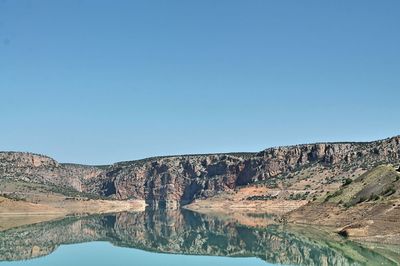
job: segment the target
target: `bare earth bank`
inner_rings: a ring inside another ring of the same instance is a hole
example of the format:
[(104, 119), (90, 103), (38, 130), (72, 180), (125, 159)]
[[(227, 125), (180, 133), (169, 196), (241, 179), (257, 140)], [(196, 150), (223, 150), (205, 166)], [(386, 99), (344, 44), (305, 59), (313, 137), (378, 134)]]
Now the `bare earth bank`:
[(119, 201), (115, 200), (70, 199), (57, 202), (48, 202), (34, 203), (9, 199), (4, 197), (0, 197), (0, 231), (19, 226), (36, 223), (62, 218), (68, 215), (84, 215), (121, 212), (126, 211), (132, 212), (139, 211), (144, 211), (146, 205), (144, 201), (140, 200)]

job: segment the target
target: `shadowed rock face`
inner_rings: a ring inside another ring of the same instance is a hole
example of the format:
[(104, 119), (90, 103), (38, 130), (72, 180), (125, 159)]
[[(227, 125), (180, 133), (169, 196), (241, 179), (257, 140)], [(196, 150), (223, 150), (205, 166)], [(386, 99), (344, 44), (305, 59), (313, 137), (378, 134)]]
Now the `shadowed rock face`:
[(234, 223), (200, 215), (187, 211), (159, 210), (148, 210), (142, 213), (122, 213), (114, 215), (86, 217), (81, 219), (72, 217), (59, 221), (44, 223), (13, 229), (0, 233), (0, 260), (23, 260), (46, 255), (51, 253), (60, 245), (96, 241), (107, 241), (117, 246), (136, 248), (156, 252), (179, 254), (229, 256), (258, 257), (268, 262), (273, 263), (304, 265), (359, 265), (367, 262), (377, 265), (390, 265), (394, 263), (380, 254), (353, 243), (345, 241), (341, 238), (329, 239), (324, 234), (318, 235), (309, 233), (305, 234), (283, 228), (271, 226), (265, 229), (257, 229), (240, 226)]
[(271, 148), (258, 153), (200, 155), (178, 156), (151, 158), (143, 160), (117, 163), (107, 167), (95, 167), (75, 165), (60, 164), (48, 157), (24, 153), (0, 153), (0, 178), (13, 178), (19, 180), (50, 183), (59, 186), (69, 186), (81, 191), (103, 196), (110, 196), (122, 199), (144, 199), (148, 202), (175, 202), (188, 203), (195, 199), (211, 197), (220, 191), (232, 189), (238, 186), (264, 180), (317, 165), (322, 165), (343, 171), (367, 165), (371, 166), (377, 163), (398, 163), (400, 151), (400, 136), (384, 140), (365, 143), (323, 143)]
[(208, 156), (170, 157), (151, 160), (144, 162), (138, 162), (119, 163), (112, 166), (95, 180), (91, 180), (88, 186), (89, 190), (108, 196), (108, 191), (115, 191), (116, 196), (121, 199), (132, 198), (138, 198), (145, 199), (149, 201), (158, 201), (171, 202), (175, 201), (190, 202), (195, 198), (212, 196), (216, 192), (228, 189), (232, 189), (236, 187), (236, 180), (241, 171), (242, 163), (245, 161), (242, 158), (228, 155), (210, 155)]

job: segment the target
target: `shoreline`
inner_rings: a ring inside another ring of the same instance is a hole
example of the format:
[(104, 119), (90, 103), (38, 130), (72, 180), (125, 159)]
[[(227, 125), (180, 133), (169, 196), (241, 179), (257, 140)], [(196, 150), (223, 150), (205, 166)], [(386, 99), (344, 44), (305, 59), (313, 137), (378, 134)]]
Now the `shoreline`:
[(87, 215), (102, 214), (122, 212), (141, 212), (145, 210), (146, 204), (145, 202), (140, 200), (130, 201), (104, 200), (90, 200), (86, 201), (76, 200), (72, 200), (67, 202), (63, 201), (37, 204), (23, 201), (16, 201), (4, 198), (0, 198), (0, 231), (2, 231), (26, 225), (49, 221), (64, 218), (71, 215)]

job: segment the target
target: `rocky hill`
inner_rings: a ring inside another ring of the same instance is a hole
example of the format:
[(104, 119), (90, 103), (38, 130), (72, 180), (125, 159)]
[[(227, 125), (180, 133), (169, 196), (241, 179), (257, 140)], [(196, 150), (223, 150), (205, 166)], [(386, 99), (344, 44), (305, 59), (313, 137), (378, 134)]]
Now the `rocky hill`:
[(321, 143), (272, 148), (253, 154), (225, 154), (177, 156), (148, 159), (150, 160), (118, 163), (111, 166), (95, 178), (88, 180), (85, 190), (107, 196), (114, 196), (121, 199), (132, 198), (140, 198), (148, 201), (179, 202), (187, 203), (194, 199), (211, 197), (221, 191), (232, 190), (236, 187), (277, 178), (291, 177), (303, 169), (311, 169), (311, 175), (313, 169), (320, 167), (335, 171), (335, 175), (342, 178), (332, 181), (340, 184), (344, 178), (351, 176), (356, 172), (358, 176), (364, 171), (355, 172), (359, 169), (366, 170), (382, 163), (398, 163), (400, 156), (400, 136), (392, 138), (373, 142), (361, 143)]
[(312, 201), (305, 205), (284, 215), (289, 223), (295, 223), (314, 224), (335, 227), (337, 231), (342, 235), (369, 241), (383, 243), (400, 244), (400, 173), (393, 166), (387, 165), (380, 165), (364, 173), (353, 181), (349, 179), (338, 189), (315, 201)]
[(400, 197), (400, 172), (392, 167), (385, 165), (381, 165), (368, 171), (353, 181), (349, 180), (343, 184), (342, 188), (331, 194), (326, 197), (324, 201), (342, 204), (346, 206), (353, 206), (359, 203), (370, 201), (379, 201), (382, 197), (388, 200)]
[(82, 185), (85, 180), (95, 177), (102, 172), (101, 168), (97, 167), (73, 164), (61, 164), (49, 157), (42, 155), (30, 153), (16, 152), (0, 152), (0, 180), (12, 180), (53, 185), (57, 187), (73, 189), (80, 192), (82, 191)]
[(165, 202), (169, 204), (189, 203), (195, 199), (212, 197), (222, 191), (230, 191), (240, 186), (279, 179), (292, 183), (297, 182), (295, 176), (306, 168), (312, 176), (321, 170), (331, 172), (333, 177), (328, 182), (339, 184), (346, 178), (356, 178), (367, 170), (377, 165), (391, 163), (398, 164), (400, 156), (400, 135), (387, 139), (373, 142), (355, 143), (319, 143), (272, 148), (256, 153), (218, 154), (204, 155), (191, 155), (149, 158), (144, 160), (123, 162), (101, 167), (66, 164), (60, 164), (48, 157), (29, 153), (0, 152), (0, 179), (19, 180), (41, 183), (48, 183), (53, 185), (72, 188), (78, 191), (109, 197), (121, 199), (143, 199), (150, 203), (157, 202)]

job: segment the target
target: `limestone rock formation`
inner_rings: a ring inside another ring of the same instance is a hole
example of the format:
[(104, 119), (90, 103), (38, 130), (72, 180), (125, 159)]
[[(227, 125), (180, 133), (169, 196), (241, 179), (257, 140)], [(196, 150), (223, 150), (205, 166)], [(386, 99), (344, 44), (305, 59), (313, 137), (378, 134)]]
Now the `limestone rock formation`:
[(163, 202), (168, 204), (187, 203), (199, 198), (206, 198), (214, 195), (222, 191), (234, 189), (239, 186), (274, 178), (318, 165), (336, 169), (340, 172), (349, 171), (360, 167), (369, 168), (381, 163), (398, 163), (400, 156), (400, 135), (387, 139), (378, 141), (359, 143), (320, 143), (271, 148), (265, 150), (258, 153), (242, 153), (157, 157), (136, 161), (121, 162), (108, 166), (99, 167), (68, 164), (60, 164), (49, 157), (26, 153), (0, 152), (0, 180), (4, 178), (64, 186), (95, 195), (106, 196), (122, 199), (144, 199), (149, 203)]
[(9, 179), (19, 181), (38, 183), (48, 184), (60, 187), (71, 188), (82, 192), (82, 185), (84, 181), (100, 174), (102, 170), (96, 167), (71, 164), (61, 164), (49, 157), (42, 155), (18, 152), (0, 152), (0, 179)]
[(171, 157), (151, 158), (146, 160), (118, 163), (111, 166), (96, 178), (88, 180), (85, 190), (107, 196), (113, 195), (119, 199), (136, 198), (145, 199), (149, 202), (158, 201), (168, 202), (175, 201), (186, 203), (198, 198), (206, 198), (224, 190), (234, 189), (235, 187), (273, 178), (279, 175), (290, 173), (306, 167), (311, 167), (316, 164), (341, 169), (355, 169), (359, 167), (371, 167), (377, 164), (398, 162), (400, 157), (400, 136), (375, 142), (361, 143), (323, 143), (300, 145), (267, 149), (261, 152), (252, 154), (227, 154), (176, 156)]

